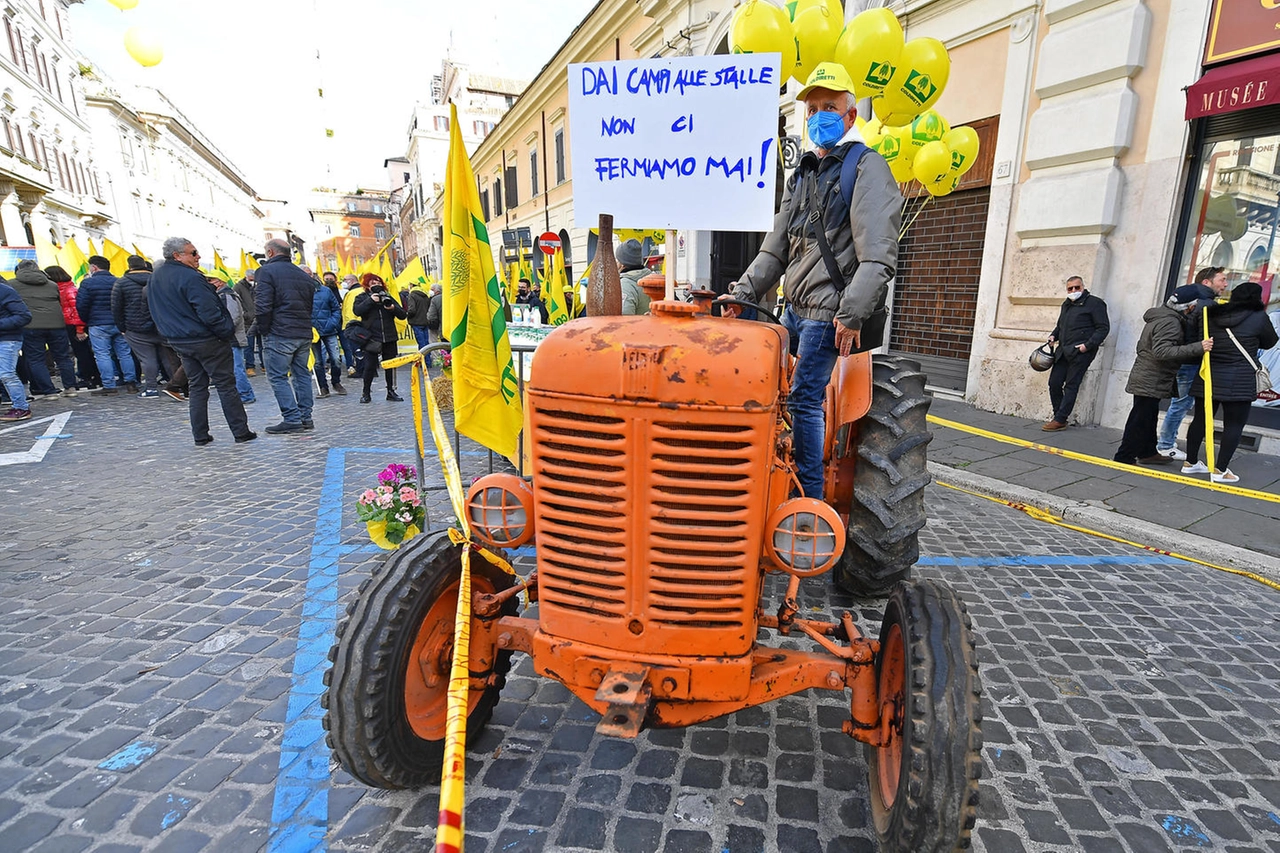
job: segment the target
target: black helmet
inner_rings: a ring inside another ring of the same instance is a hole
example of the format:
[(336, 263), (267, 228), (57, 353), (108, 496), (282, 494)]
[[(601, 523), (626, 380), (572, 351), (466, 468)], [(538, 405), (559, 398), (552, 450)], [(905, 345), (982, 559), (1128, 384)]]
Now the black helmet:
[(1049, 370), (1052, 366), (1054, 362), (1054, 356), (1050, 343), (1046, 343), (1034, 349), (1029, 358), (1030, 366), (1035, 370), (1041, 372)]

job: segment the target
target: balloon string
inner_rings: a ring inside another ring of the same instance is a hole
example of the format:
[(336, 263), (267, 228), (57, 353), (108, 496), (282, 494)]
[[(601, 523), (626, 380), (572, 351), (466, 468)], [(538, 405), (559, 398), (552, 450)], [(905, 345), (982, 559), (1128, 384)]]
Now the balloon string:
[(902, 229), (899, 236), (899, 241), (903, 238), (914, 223), (916, 219), (931, 200), (933, 198), (932, 194), (926, 194), (924, 200), (916, 209), (910, 220)]

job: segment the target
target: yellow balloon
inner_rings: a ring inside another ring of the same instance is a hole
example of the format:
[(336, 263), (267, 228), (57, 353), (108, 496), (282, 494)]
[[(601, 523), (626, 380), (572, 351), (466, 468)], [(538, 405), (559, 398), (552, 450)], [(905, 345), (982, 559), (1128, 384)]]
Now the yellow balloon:
[(925, 189), (934, 197), (943, 197), (952, 193), (957, 187), (960, 181), (960, 176), (946, 175), (941, 180), (928, 184), (924, 184)]
[(906, 183), (910, 181), (914, 178), (914, 173), (911, 164), (907, 162), (904, 159), (900, 158), (890, 163), (890, 169), (895, 181), (899, 183)]
[(833, 60), (836, 46), (843, 28), (843, 20), (835, 16), (824, 6), (819, 5), (800, 11), (792, 25), (797, 54), (796, 64), (792, 76), (803, 85), (819, 63)]
[(787, 2), (786, 7), (793, 22), (801, 13), (816, 6), (827, 8), (842, 23), (844, 19), (843, 9), (840, 0), (798, 0), (798, 2)]
[(889, 99), (882, 95), (873, 98), (872, 106), (875, 116), (881, 120), (883, 125), (886, 129), (891, 128), (909, 127), (916, 114), (912, 112), (904, 112), (895, 108)]
[(879, 8), (865, 11), (854, 17), (845, 29), (836, 46), (835, 60), (844, 66), (854, 80), (855, 94), (859, 97), (871, 97), (881, 92), (893, 76), (904, 46), (903, 31), (894, 14), (889, 9)]
[(943, 136), (943, 140), (952, 151), (953, 165), (953, 171), (959, 175), (964, 175), (973, 165), (979, 152), (979, 139), (975, 130), (967, 126), (962, 126), (952, 129)]
[(781, 65), (777, 82), (782, 83), (795, 66), (796, 50), (790, 22), (785, 11), (763, 0), (751, 0), (735, 13), (731, 28), (731, 49), (733, 53), (781, 53)]
[(872, 120), (866, 121), (860, 129), (867, 147), (875, 148), (885, 134), (885, 130), (879, 119), (873, 118)]
[(153, 67), (162, 61), (164, 54), (163, 44), (158, 36), (152, 31), (142, 27), (132, 27), (124, 34), (124, 44), (129, 55), (143, 67)]
[(910, 156), (914, 157), (927, 143), (942, 139), (949, 128), (945, 120), (934, 110), (930, 109), (922, 113), (911, 121), (909, 125), (904, 126), (903, 142), (911, 149)]
[[(950, 61), (945, 46), (935, 38), (914, 38), (904, 46), (893, 75), (883, 91), (884, 107), (888, 116), (895, 119), (905, 114), (908, 121), (934, 105), (941, 96), (949, 79)], [(894, 123), (888, 118), (883, 118), (886, 124)]]
[(135, 8), (138, 4), (138, 0), (108, 0), (111, 4), (122, 11), (126, 11)]
[(913, 174), (920, 183), (927, 186), (949, 177), (952, 162), (951, 151), (942, 140), (934, 140), (926, 143), (915, 155), (913, 161)]

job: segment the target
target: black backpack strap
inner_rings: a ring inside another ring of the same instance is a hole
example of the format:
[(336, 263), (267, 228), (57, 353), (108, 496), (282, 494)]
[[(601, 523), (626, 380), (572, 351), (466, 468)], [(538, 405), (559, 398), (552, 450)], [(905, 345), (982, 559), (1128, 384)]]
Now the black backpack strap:
[(823, 212), (817, 193), (817, 176), (816, 171), (809, 187), (809, 211), (806, 221), (813, 232), (833, 287), (838, 291), (842, 291), (847, 284), (824, 232), (823, 221)]

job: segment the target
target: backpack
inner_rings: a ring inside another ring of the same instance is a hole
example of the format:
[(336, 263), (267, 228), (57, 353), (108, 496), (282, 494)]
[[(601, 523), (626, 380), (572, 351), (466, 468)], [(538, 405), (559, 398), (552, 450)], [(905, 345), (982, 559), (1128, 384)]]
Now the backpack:
[(860, 142), (854, 142), (843, 160), (840, 179), (841, 195), (847, 207), (851, 206), (852, 195), (857, 176), (857, 168), (862, 158), (870, 149), (864, 144)]
[(426, 326), (428, 322), (428, 315), (430, 307), (431, 297), (419, 290), (410, 290), (407, 321), (411, 326)]

